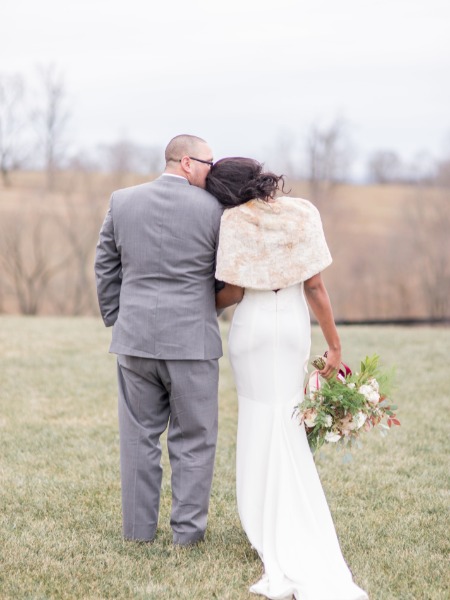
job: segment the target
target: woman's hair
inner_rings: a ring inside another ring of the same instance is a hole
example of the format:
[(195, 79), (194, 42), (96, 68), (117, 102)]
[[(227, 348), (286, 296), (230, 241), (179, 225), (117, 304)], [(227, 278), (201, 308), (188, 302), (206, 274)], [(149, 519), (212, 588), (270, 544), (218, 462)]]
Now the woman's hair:
[(284, 177), (275, 175), (274, 173), (262, 171), (262, 165), (255, 159), (239, 157), (229, 157), (217, 161), (212, 167), (206, 179), (206, 189), (213, 195), (225, 206), (230, 207), (239, 205), (253, 199), (267, 200), (274, 197), (278, 189), (284, 192)]

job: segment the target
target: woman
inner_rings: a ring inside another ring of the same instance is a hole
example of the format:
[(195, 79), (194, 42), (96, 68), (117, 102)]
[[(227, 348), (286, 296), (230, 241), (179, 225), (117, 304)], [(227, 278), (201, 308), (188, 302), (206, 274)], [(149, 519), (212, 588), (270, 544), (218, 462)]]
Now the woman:
[(227, 283), (217, 296), (218, 308), (239, 302), (234, 314), (229, 336), (229, 353), (239, 401), (239, 413), (237, 443), (237, 500), (240, 519), (251, 544), (257, 550), (264, 565), (264, 576), (249, 590), (272, 599), (321, 600), (367, 600), (367, 594), (353, 583), (351, 574), (342, 556), (332, 520), (303, 427), (292, 418), (293, 408), (301, 399), (310, 351), (310, 319), (306, 298), (319, 323), (328, 346), (327, 364), (320, 374), (331, 377), (341, 363), (341, 348), (329, 298), (320, 272), (332, 262), (317, 209), (306, 200), (275, 196), (278, 189), (284, 190), (284, 178), (263, 171), (260, 163), (248, 158), (226, 158), (215, 163), (207, 178), (207, 189), (227, 207), (222, 217), (217, 262), (216, 278)]

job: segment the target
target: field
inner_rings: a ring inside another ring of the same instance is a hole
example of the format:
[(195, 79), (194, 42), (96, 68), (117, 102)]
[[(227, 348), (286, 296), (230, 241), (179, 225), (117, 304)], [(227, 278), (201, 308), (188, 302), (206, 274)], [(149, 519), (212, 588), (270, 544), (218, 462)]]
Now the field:
[[(326, 197), (314, 199), (307, 183), (294, 181), (287, 184), (292, 188), (291, 195), (312, 199), (320, 209), (326, 236), (334, 261), (324, 274), (332, 299), (336, 318), (349, 321), (375, 319), (421, 318), (428, 319), (450, 318), (450, 240), (448, 233), (450, 226), (450, 197), (448, 188), (426, 187), (407, 185), (333, 185), (327, 192)], [(98, 315), (92, 264), (98, 233), (106, 211), (111, 192), (118, 187), (130, 185), (144, 180), (131, 176), (121, 178), (93, 172), (66, 172), (60, 174), (57, 191), (46, 192), (42, 173), (14, 173), (12, 188), (0, 188), (0, 313), (52, 315)]]
[[(169, 467), (164, 454), (165, 471), (159, 533), (153, 545), (125, 542), (121, 538), (120, 492), (116, 403), (115, 358), (107, 353), (110, 333), (97, 318), (4, 317), (0, 317), (0, 406), (1, 462), (0, 597), (4, 600), (36, 600), (53, 599), (242, 600), (256, 597), (246, 590), (261, 574), (260, 562), (242, 532), (236, 512), (234, 486), (236, 399), (227, 359), (221, 359), (219, 444), (206, 543), (190, 549), (176, 549), (171, 545)], [(357, 583), (369, 592), (371, 600), (443, 600), (449, 597), (448, 542), (448, 383), (449, 329), (440, 328), (374, 328), (350, 327), (341, 329), (346, 361), (354, 367), (365, 354), (380, 353), (386, 367), (396, 367), (395, 395), (402, 425), (383, 439), (376, 433), (369, 434), (351, 462), (343, 465), (341, 454), (333, 448), (324, 452), (318, 466), (344, 553)], [(323, 342), (317, 329), (313, 331), (313, 352), (322, 352)]]

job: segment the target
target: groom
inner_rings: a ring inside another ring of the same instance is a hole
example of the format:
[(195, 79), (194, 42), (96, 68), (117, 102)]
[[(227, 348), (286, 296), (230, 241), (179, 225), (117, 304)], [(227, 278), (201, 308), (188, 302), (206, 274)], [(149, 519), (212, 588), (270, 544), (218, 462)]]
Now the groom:
[(96, 252), (95, 269), (99, 306), (105, 325), (113, 327), (110, 351), (118, 355), (118, 388), (123, 534), (126, 539), (152, 541), (156, 534), (162, 477), (160, 436), (168, 426), (168, 445), (172, 474), (172, 502), (171, 523), (174, 544), (189, 545), (203, 539), (206, 527), (217, 435), (218, 397), (218, 358), (223, 354), (215, 307), (215, 259), (222, 208), (218, 201), (203, 188), (213, 160), (211, 149), (203, 139), (189, 135), (180, 135), (170, 141), (165, 151), (166, 169), (156, 181), (114, 192), (100, 234)]

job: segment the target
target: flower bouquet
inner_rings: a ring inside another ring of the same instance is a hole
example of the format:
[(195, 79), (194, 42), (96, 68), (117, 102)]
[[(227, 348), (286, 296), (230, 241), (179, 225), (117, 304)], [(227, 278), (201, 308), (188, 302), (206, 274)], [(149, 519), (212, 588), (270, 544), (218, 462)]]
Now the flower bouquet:
[[(384, 436), (393, 425), (401, 425), (394, 412), (397, 407), (391, 403), (387, 396), (388, 376), (381, 373), (378, 366), (379, 356), (366, 357), (361, 363), (360, 371), (354, 374), (345, 365), (335, 378), (327, 380), (320, 378), (317, 371), (313, 372), (306, 387), (304, 399), (294, 410), (305, 427), (309, 444), (313, 453), (320, 449), (326, 442), (344, 445), (350, 448), (360, 445), (359, 436), (363, 433), (378, 427)], [(311, 362), (319, 371), (325, 367), (324, 357), (317, 357)]]

